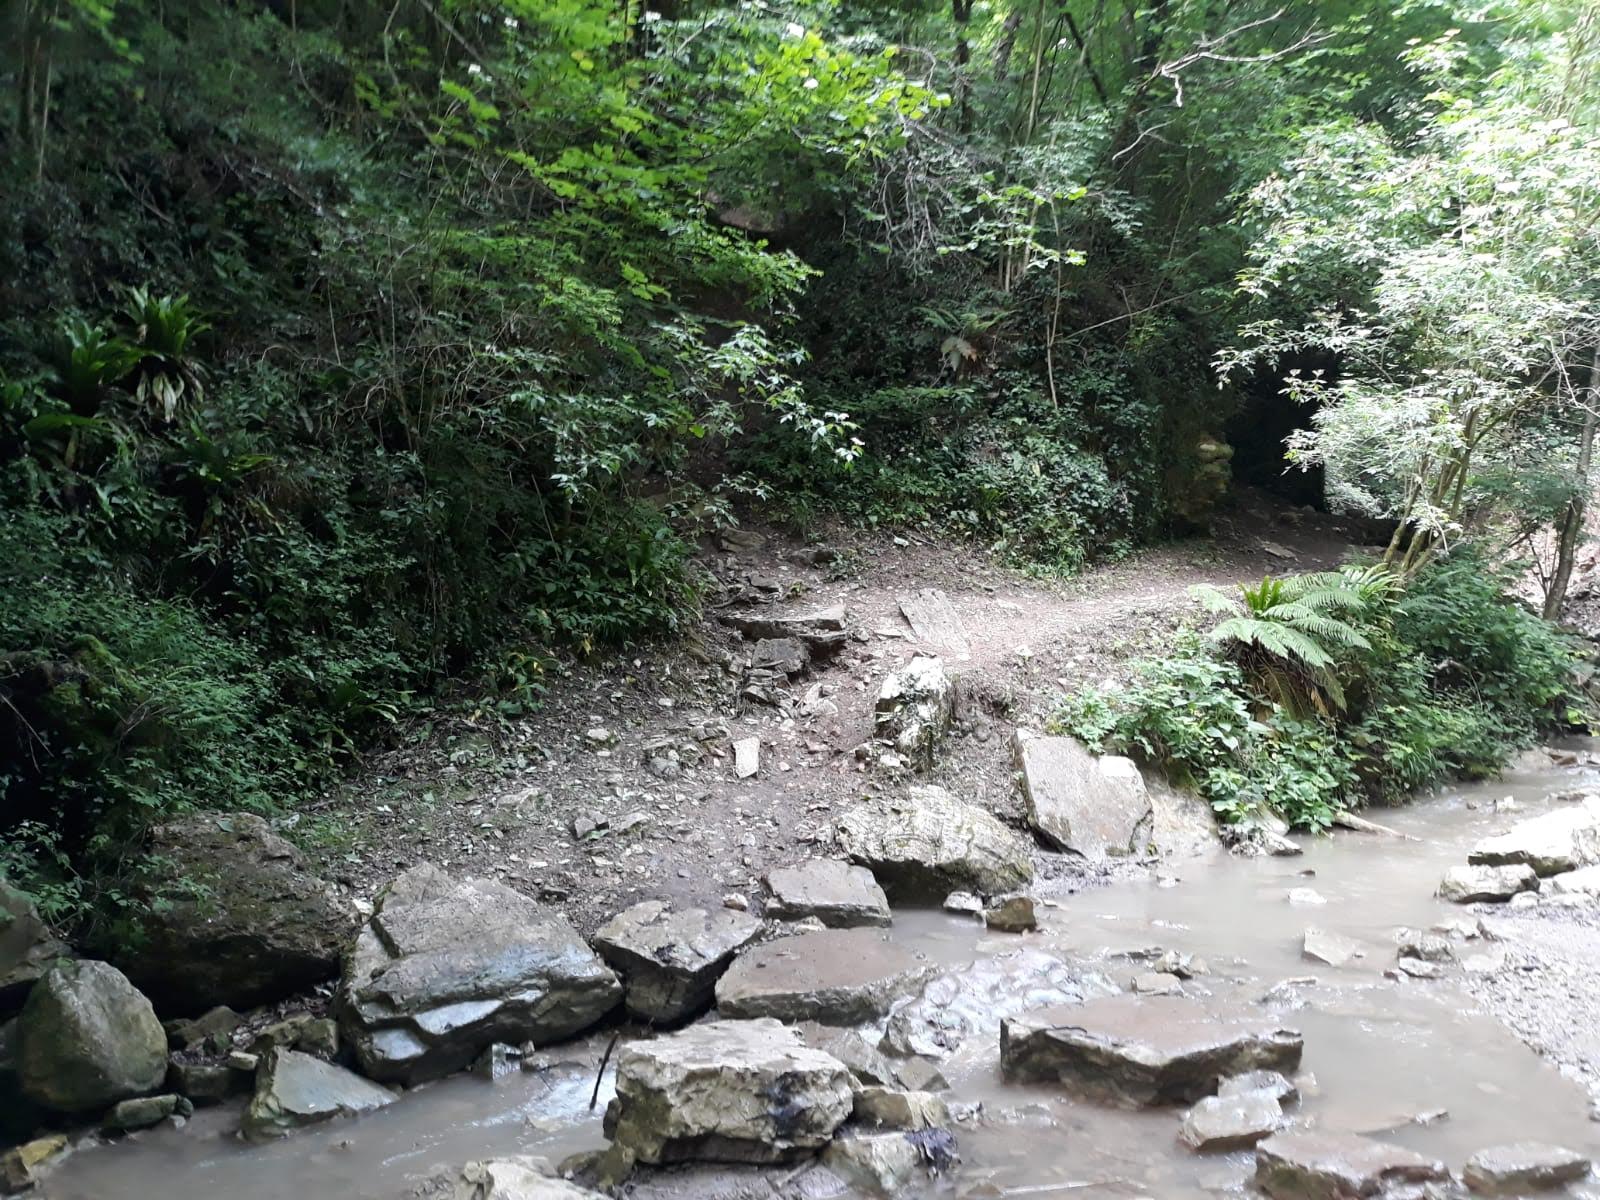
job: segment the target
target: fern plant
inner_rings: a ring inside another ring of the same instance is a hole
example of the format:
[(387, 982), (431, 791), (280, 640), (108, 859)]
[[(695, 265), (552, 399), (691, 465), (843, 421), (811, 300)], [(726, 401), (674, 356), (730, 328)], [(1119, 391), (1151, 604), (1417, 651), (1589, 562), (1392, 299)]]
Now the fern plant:
[(1209, 634), (1210, 640), (1224, 647), (1256, 689), (1270, 701), (1294, 713), (1316, 712), (1325, 715), (1346, 709), (1346, 691), (1339, 669), (1354, 653), (1371, 650), (1371, 643), (1361, 626), (1382, 610), (1381, 600), (1394, 589), (1393, 576), (1351, 567), (1341, 571), (1262, 579), (1259, 585), (1242, 587), (1238, 601), (1211, 587), (1197, 587), (1191, 591), (1209, 610), (1225, 617)]
[(157, 296), (140, 286), (130, 290), (122, 312), (130, 326), (134, 360), (130, 378), (136, 401), (157, 410), (165, 423), (172, 423), (183, 400), (198, 402), (204, 395), (198, 366), (187, 353), (192, 339), (210, 327), (193, 311), (188, 296)]

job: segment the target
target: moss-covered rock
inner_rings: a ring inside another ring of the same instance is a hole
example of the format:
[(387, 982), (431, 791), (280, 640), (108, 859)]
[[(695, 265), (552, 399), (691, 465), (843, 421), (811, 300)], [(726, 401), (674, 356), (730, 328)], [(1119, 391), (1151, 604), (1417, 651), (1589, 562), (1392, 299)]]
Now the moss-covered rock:
[(152, 1092), (161, 1086), (168, 1068), (167, 1039), (148, 999), (119, 971), (104, 962), (60, 960), (34, 986), (18, 1021), (18, 1073), (23, 1091), (30, 1099), (52, 1110), (68, 1113), (97, 1112), (120, 1100)]

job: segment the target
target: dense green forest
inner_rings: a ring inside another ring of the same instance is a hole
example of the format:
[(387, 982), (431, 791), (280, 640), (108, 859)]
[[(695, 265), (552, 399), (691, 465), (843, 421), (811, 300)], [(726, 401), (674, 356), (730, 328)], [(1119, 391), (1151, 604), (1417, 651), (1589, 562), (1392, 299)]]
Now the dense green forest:
[[(1251, 0), (406, 0), (11, 0), (2, 7), (0, 155), (0, 865), (44, 892), (111, 861), (154, 816), (193, 805), (267, 810), (313, 790), (410, 715), (465, 702), (510, 714), (540, 703), (547, 659), (672, 635), (697, 611), (694, 540), (752, 511), (805, 526), (820, 518), (969, 537), (1022, 569), (1063, 575), (1205, 527), (1239, 482), (1391, 523), (1382, 572), (1350, 587), (1325, 580), (1250, 599), (1250, 611), (1130, 700), (1074, 702), (1080, 732), (1186, 762), (1226, 814), (1244, 785), (1223, 761), (1265, 736), (1249, 786), (1293, 793), (1312, 761), (1323, 776), (1277, 807), (1315, 826), (1341, 795), (1390, 792), (1454, 769), (1483, 768), (1563, 704), (1568, 647), (1498, 593), (1487, 564), (1534, 556), (1556, 616), (1583, 528), (1600, 371), (1600, 20), (1584, 1), (1269, 3)], [(1419, 756), (1369, 778), (1398, 746)], [(1189, 703), (1223, 689), (1221, 716)]]

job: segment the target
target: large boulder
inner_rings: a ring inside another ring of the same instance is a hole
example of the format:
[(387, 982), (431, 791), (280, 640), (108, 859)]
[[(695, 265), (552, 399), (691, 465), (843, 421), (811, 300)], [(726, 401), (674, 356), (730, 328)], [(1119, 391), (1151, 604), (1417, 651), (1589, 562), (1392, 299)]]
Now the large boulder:
[(1056, 1081), (1089, 1096), (1135, 1107), (1193, 1102), (1215, 1093), (1222, 1078), (1260, 1069), (1291, 1073), (1299, 1066), (1304, 1042), (1297, 1031), (1285, 1029), (1269, 1016), (1211, 1011), (1198, 1002), (1181, 997), (1121, 995), (1007, 1018), (1001, 1024), (1001, 1062), (1008, 1077), (1021, 1080)]
[(1028, 842), (986, 811), (961, 801), (940, 787), (912, 787), (906, 797), (864, 800), (844, 815), (835, 830), (838, 843), (849, 858), (871, 869), (890, 896), (918, 900), (938, 900), (952, 891), (967, 890), (990, 896), (1019, 890), (1032, 881), (1034, 872)]
[(745, 950), (716, 985), (718, 1011), (726, 1017), (770, 1017), (786, 1021), (812, 1020), (823, 1024), (854, 1025), (881, 1018), (897, 1000), (918, 989), (936, 969), (922, 957), (891, 942), (883, 935), (868, 929), (824, 931), (782, 938)]
[(286, 1049), (268, 1050), (257, 1070), (255, 1090), (241, 1124), (241, 1131), (248, 1140), (265, 1141), (287, 1136), (296, 1129), (333, 1119), (372, 1111), (395, 1101), (395, 1093), (337, 1066), (310, 1055)]
[(18, 1074), (24, 1094), (43, 1107), (70, 1114), (97, 1112), (120, 1100), (156, 1091), (163, 1084), (168, 1064), (167, 1037), (151, 1005), (120, 971), (101, 961), (58, 960), (33, 986), (18, 1023)]
[(1448, 869), (1437, 890), (1439, 898), (1458, 903), (1505, 902), (1521, 892), (1538, 890), (1539, 884), (1538, 877), (1532, 865), (1519, 864), (1496, 866), (1454, 866)]
[(604, 1200), (603, 1195), (553, 1175), (544, 1160), (529, 1156), (516, 1156), (468, 1163), (461, 1172), (449, 1200)]
[(1521, 1196), (1530, 1192), (1552, 1190), (1583, 1179), (1591, 1172), (1591, 1162), (1586, 1156), (1569, 1149), (1543, 1143), (1523, 1142), (1493, 1147), (1475, 1153), (1466, 1163), (1462, 1174), (1463, 1180), (1470, 1189), (1481, 1194), (1508, 1196)]
[(492, 1043), (549, 1042), (570, 1036), (594, 1024), (622, 1000), (623, 986), (564, 917), (496, 881), (452, 878), (427, 863), (401, 874), (380, 896), (375, 914), (359, 934), (340, 985), (337, 1007), (343, 1036), (353, 1047), (364, 1072), (379, 1080), (415, 1082), (464, 1068)]
[(32, 986), (54, 960), (71, 955), (69, 948), (53, 936), (26, 895), (0, 877), (0, 1017), (13, 1013), (21, 1006)]
[(104, 948), (109, 958), (164, 1012), (198, 1013), (222, 1003), (240, 1009), (273, 1002), (333, 978), (358, 917), (309, 867), (299, 850), (274, 832), (263, 818), (249, 813), (207, 813), (163, 825), (153, 830), (147, 862), (151, 873), (142, 885), (147, 899), (133, 933)]
[(1100, 974), (1075, 967), (1052, 955), (1026, 948), (989, 956), (931, 979), (910, 1001), (896, 1007), (889, 1017), (883, 1039), (883, 1048), (897, 1055), (942, 1058), (959, 1050), (964, 1043), (977, 1036), (988, 1040), (998, 1033), (1003, 1018), (1043, 1008), (1067, 1005), (1118, 993), (1117, 986)]
[(647, 1165), (699, 1160), (774, 1164), (806, 1157), (822, 1148), (853, 1111), (852, 1081), (845, 1066), (825, 1053), (804, 1046), (794, 1032), (775, 1020), (704, 1022), (668, 1036), (625, 1046), (617, 1055), (616, 1097), (606, 1114), (606, 1132), (622, 1148)]
[(663, 901), (644, 901), (617, 915), (596, 933), (593, 943), (603, 958), (625, 978), (627, 1012), (645, 1020), (669, 1024), (690, 1018), (711, 1005), (716, 982), (738, 951), (761, 934), (761, 922), (745, 913), (724, 908), (675, 912)]
[(1278, 1133), (1257, 1145), (1255, 1183), (1271, 1200), (1358, 1200), (1365, 1197), (1378, 1197), (1394, 1186), (1447, 1182), (1449, 1175), (1443, 1164), (1406, 1149), (1355, 1135), (1308, 1131)]
[(957, 690), (956, 680), (947, 673), (941, 660), (936, 657), (916, 656), (906, 668), (887, 676), (880, 689), (875, 706), (876, 735), (891, 742), (916, 768), (925, 770), (932, 767), (940, 744), (946, 736), (953, 721)]
[(1508, 832), (1480, 841), (1468, 856), (1472, 865), (1499, 866), (1525, 865), (1541, 876), (1553, 875), (1600, 863), (1600, 798), (1591, 798), (1574, 807), (1560, 809), (1519, 822)]
[(863, 867), (832, 859), (811, 859), (796, 865), (772, 869), (765, 878), (772, 897), (766, 905), (767, 915), (787, 920), (798, 920), (814, 916), (830, 927), (888, 926), (892, 919), (886, 895), (870, 871)]
[(1038, 736), (1019, 729), (1014, 744), (1029, 822), (1050, 845), (1095, 861), (1139, 853), (1149, 839), (1153, 818), (1152, 802), (1139, 769), (1130, 759), (1113, 756), (1095, 756), (1074, 738)]

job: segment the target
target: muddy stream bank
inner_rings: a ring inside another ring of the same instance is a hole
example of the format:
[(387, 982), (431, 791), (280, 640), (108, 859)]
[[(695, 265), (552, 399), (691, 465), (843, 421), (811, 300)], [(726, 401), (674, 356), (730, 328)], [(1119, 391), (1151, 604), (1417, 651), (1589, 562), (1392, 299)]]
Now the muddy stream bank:
[[(897, 909), (891, 937), (943, 967), (956, 968), (1029, 950), (1054, 954), (1128, 988), (1155, 955), (1172, 949), (1205, 962), (1183, 990), (1223, 1009), (1266, 1011), (1305, 1036), (1300, 1103), (1289, 1111), (1294, 1127), (1359, 1132), (1442, 1159), (1453, 1167), (1484, 1146), (1529, 1139), (1600, 1154), (1600, 1134), (1583, 1087), (1543, 1059), (1473, 997), (1484, 992), (1461, 963), (1446, 965), (1438, 979), (1394, 978), (1396, 929), (1483, 918), (1492, 935), (1457, 945), (1460, 957), (1498, 980), (1488, 995), (1518, 995), (1517, 920), (1501, 909), (1458, 906), (1432, 896), (1438, 880), (1475, 842), (1515, 821), (1563, 805), (1559, 793), (1600, 780), (1593, 771), (1566, 768), (1525, 774), (1424, 799), (1384, 819), (1418, 841), (1351, 833), (1304, 841), (1301, 857), (1241, 859), (1225, 855), (1171, 864), (1093, 890), (1055, 896), (1041, 887), (1038, 933), (1018, 935), (986, 931), (969, 917)], [(542, 1068), (494, 1082), (462, 1075), (413, 1090), (399, 1103), (355, 1121), (334, 1122), (263, 1147), (237, 1141), (238, 1107), (203, 1109), (184, 1127), (154, 1129), (117, 1145), (76, 1153), (44, 1182), (39, 1194), (54, 1200), (272, 1200), (320, 1197), (380, 1200), (431, 1194), (466, 1161), (506, 1154), (540, 1154), (552, 1160), (604, 1145), (600, 1119), (612, 1087), (607, 1073), (592, 1111), (589, 1099), (608, 1034), (548, 1048)], [(1072, 1099), (1056, 1087), (1012, 1085), (1000, 1077), (996, 1032), (971, 1035), (944, 1065), (962, 1162), (928, 1191), (957, 1196), (1205, 1197), (1245, 1191), (1252, 1169), (1252, 1152), (1197, 1156), (1179, 1144), (1174, 1110), (1124, 1111)], [(639, 1173), (632, 1194), (695, 1197), (806, 1195), (807, 1184), (792, 1169), (682, 1168)], [(1363, 954), (1339, 968), (1303, 958), (1302, 937), (1310, 926), (1357, 941)], [(1600, 1184), (1590, 1181), (1568, 1194), (1600, 1197)]]

